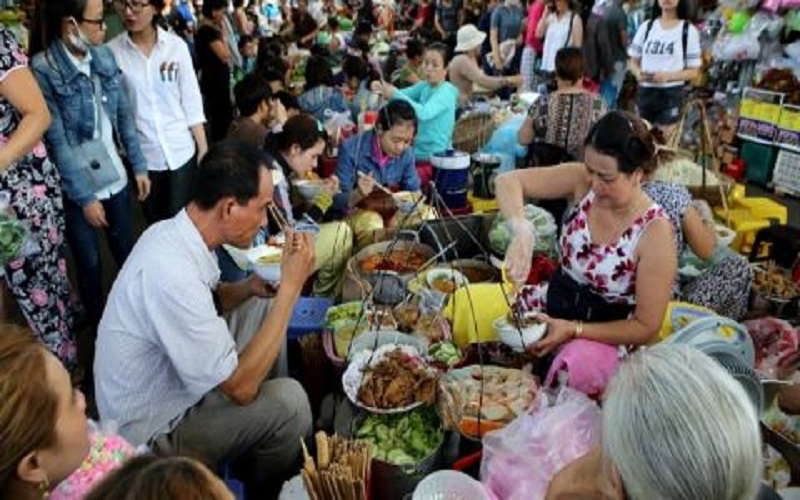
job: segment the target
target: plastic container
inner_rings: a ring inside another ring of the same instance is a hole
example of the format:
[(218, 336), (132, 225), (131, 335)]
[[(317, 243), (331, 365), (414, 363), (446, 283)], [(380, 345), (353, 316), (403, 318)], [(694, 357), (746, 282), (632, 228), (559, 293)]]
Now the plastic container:
[(800, 153), (796, 153), (781, 149), (777, 156), (773, 179), (776, 191), (781, 191), (794, 196), (800, 196)]
[(292, 313), (287, 331), (289, 340), (293, 340), (307, 334), (322, 332), (325, 325), (325, 317), (328, 310), (334, 303), (332, 299), (311, 297), (300, 297)]
[(746, 164), (745, 178), (749, 181), (765, 187), (772, 182), (773, 173), (777, 152), (775, 147), (751, 142), (744, 142), (741, 151), (741, 158)]
[[(750, 210), (751, 214), (756, 217), (767, 219), (774, 223), (784, 225), (788, 222), (788, 211), (786, 206), (779, 203), (768, 198), (758, 197), (744, 197), (734, 201), (733, 208), (741, 208)], [(800, 182), (800, 176), (797, 181)]]
[(771, 225), (767, 219), (756, 217), (747, 209), (732, 209), (725, 211), (721, 206), (714, 209), (715, 215), (736, 232), (736, 236), (730, 246), (734, 250), (743, 254), (749, 254), (758, 231)]
[(462, 472), (451, 470), (442, 470), (429, 475), (418, 484), (411, 499), (414, 500), (488, 500), (489, 498), (481, 483)]
[[(439, 464), (444, 442), (427, 457), (414, 466), (408, 467), (397, 466), (377, 459), (372, 459), (370, 498), (384, 500), (404, 500), (408, 494), (414, 492), (417, 487)], [(446, 497), (434, 497), (443, 499)]]
[(432, 156), (430, 161), (434, 168), (433, 177), (438, 195), (442, 198), (442, 202), (450, 209), (459, 209), (467, 206), (467, 198), (469, 174), (471, 159), (468, 154), (458, 151), (449, 151)]

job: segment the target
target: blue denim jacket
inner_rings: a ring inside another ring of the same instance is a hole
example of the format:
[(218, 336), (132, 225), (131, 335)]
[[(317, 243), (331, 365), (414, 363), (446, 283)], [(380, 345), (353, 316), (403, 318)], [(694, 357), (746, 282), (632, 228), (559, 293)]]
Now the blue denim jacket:
[(337, 166), (335, 174), (339, 180), (341, 192), (334, 197), (334, 208), (338, 211), (343, 213), (347, 211), (350, 194), (356, 188), (358, 179), (357, 170), (366, 174), (371, 173), (376, 181), (387, 187), (401, 191), (420, 191), (420, 182), (412, 147), (407, 148), (398, 158), (391, 158), (385, 166), (381, 167), (376, 160), (373, 148), (376, 137), (374, 131), (368, 131), (349, 138), (340, 146)]
[[(82, 207), (96, 200), (92, 184), (85, 171), (77, 162), (73, 147), (92, 139), (95, 131), (94, 94), (92, 81), (77, 69), (69, 59), (63, 44), (56, 39), (45, 52), (37, 54), (33, 59), (31, 65), (52, 116), (52, 123), (45, 135), (51, 154), (60, 171), (67, 196)], [(147, 164), (141, 149), (135, 126), (134, 114), (122, 86), (122, 75), (110, 50), (105, 46), (91, 48), (91, 73), (99, 77), (102, 87), (102, 98), (104, 109), (111, 122), (116, 137), (125, 151), (135, 174), (147, 173)]]

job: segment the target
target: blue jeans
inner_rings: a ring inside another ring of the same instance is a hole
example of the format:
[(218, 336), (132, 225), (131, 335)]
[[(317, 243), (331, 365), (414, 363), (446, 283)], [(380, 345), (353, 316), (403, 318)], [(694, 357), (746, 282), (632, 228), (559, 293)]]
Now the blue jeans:
[[(88, 323), (94, 327), (98, 324), (103, 311), (105, 301), (103, 291), (102, 259), (98, 231), (88, 223), (80, 206), (65, 197), (66, 232), (67, 240), (76, 262), (79, 291), (86, 311)], [(104, 230), (113, 258), (120, 269), (131, 251), (134, 243), (133, 219), (128, 188), (102, 202), (108, 227)]]

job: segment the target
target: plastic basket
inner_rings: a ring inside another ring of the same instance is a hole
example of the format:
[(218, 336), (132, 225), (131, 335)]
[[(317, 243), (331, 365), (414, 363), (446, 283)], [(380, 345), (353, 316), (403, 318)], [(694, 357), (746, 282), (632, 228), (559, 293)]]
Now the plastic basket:
[(334, 304), (333, 300), (327, 298), (301, 297), (298, 301), (294, 309), (289, 323), (288, 332), (288, 336), (289, 340), (294, 340), (307, 334), (321, 332), (324, 328), (327, 310)]

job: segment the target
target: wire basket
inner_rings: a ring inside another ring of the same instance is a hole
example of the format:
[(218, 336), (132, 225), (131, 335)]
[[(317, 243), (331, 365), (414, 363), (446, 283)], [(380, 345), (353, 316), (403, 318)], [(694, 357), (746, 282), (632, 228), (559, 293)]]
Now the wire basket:
[(491, 137), (495, 129), (494, 117), (489, 113), (473, 113), (464, 116), (456, 122), (453, 134), (453, 149), (472, 154), (476, 152), (486, 144)]

